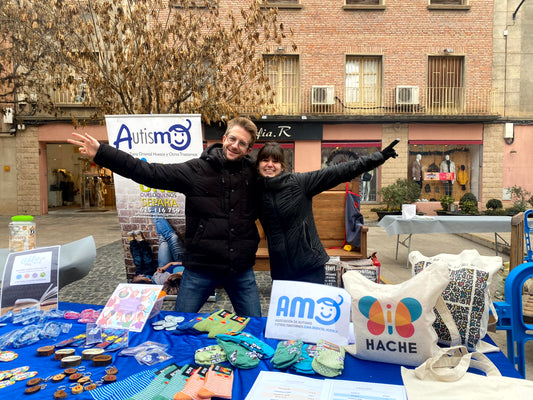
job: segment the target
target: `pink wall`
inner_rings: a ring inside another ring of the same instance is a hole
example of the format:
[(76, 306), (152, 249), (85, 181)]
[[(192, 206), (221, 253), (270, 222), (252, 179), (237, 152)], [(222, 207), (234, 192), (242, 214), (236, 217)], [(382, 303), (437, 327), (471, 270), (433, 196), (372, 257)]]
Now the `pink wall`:
[(438, 140), (455, 141), (476, 140), (483, 141), (483, 124), (409, 124), (409, 140)]
[(512, 144), (505, 144), (503, 154), (503, 187), (511, 187), (515, 185), (520, 186), (533, 194), (533, 126), (520, 126), (514, 125), (514, 140)]
[(382, 135), (382, 124), (337, 124), (333, 125), (324, 125), (323, 130), (323, 141), (333, 141), (337, 140), (348, 141), (381, 141)]
[(72, 132), (75, 132), (83, 134), (85, 132), (94, 137), (98, 140), (107, 142), (107, 131), (105, 125), (92, 125), (76, 128), (71, 124), (50, 124), (39, 127), (39, 141), (54, 142), (65, 142), (72, 137)]
[(321, 141), (307, 141), (296, 141), (294, 148), (294, 162), (295, 172), (305, 172), (310, 171), (317, 170), (321, 168)]

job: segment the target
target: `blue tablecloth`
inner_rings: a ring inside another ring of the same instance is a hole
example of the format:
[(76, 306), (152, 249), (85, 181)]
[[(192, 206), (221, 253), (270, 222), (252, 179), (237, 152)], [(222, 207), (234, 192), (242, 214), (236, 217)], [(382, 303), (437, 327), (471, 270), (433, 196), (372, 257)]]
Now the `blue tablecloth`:
[[(189, 319), (197, 314), (176, 313), (163, 311), (147, 323), (142, 332), (130, 334), (130, 346), (135, 346), (149, 340), (169, 344), (168, 353), (174, 357), (163, 363), (151, 367), (139, 364), (134, 358), (121, 356), (113, 353), (114, 360), (113, 365), (119, 369), (118, 381), (143, 370), (154, 368), (160, 368), (173, 362), (181, 366), (194, 362), (194, 354), (196, 349), (216, 343), (216, 339), (209, 339), (206, 334), (196, 335), (175, 335), (165, 331), (155, 331), (150, 323), (163, 318), (168, 314), (181, 315)], [(52, 357), (38, 357), (36, 351), (39, 346), (50, 345), (84, 332), (87, 325), (74, 322), (69, 333), (63, 334), (56, 340), (44, 339), (32, 346), (16, 349), (7, 348), (3, 350), (15, 350), (19, 355), (16, 360), (0, 364), (0, 370), (10, 370), (17, 367), (30, 366), (30, 371), (38, 371), (38, 377), (44, 378), (64, 371), (59, 362)], [(344, 372), (336, 379), (395, 384), (402, 384), (400, 369), (399, 365), (365, 361), (346, 355)], [(236, 369), (233, 388), (233, 399), (244, 399), (251, 388), (260, 370), (278, 371), (272, 365), (271, 360), (262, 360), (257, 368), (249, 370)], [(276, 349), (278, 341), (264, 338), (264, 330), (267, 318), (252, 318), (245, 330)], [(521, 378), (502, 352), (487, 354), (504, 376)], [(0, 399), (19, 398), (26, 388), (26, 381), (21, 381), (0, 390)], [(54, 393), (60, 385), (69, 385), (68, 379), (60, 383), (48, 382), (46, 388), (32, 395), (30, 399), (52, 399)], [(93, 380), (99, 380), (105, 373), (105, 367), (93, 367), (92, 362), (83, 360), (81, 364), (86, 366), (86, 370), (92, 373)], [(87, 308), (97, 309), (100, 307), (85, 304), (67, 303), (59, 303), (59, 309), (64, 310), (80, 311)], [(74, 396), (68, 389), (69, 397), (78, 400), (93, 399), (89, 391)], [(0, 335), (19, 326), (9, 324), (0, 329)], [(77, 348), (76, 354), (81, 355), (82, 348)], [(323, 378), (318, 375), (312, 375), (319, 380)]]

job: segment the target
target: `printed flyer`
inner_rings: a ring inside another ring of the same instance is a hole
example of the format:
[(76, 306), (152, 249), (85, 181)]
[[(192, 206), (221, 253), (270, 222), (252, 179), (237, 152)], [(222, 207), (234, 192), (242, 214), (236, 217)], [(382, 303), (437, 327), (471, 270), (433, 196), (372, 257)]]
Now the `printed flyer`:
[(0, 301), (2, 313), (3, 314), (11, 310), (18, 313), (22, 308), (33, 307), (44, 310), (57, 308), (58, 300), (58, 268), (59, 262), (60, 246), (52, 246), (17, 252), (9, 253), (4, 270), (1, 285), (1, 292)]

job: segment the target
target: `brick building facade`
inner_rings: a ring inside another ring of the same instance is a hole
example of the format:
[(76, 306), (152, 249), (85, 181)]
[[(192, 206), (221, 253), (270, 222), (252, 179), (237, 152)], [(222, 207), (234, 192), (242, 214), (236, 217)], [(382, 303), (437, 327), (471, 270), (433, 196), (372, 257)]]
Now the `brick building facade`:
[[(266, 114), (257, 121), (259, 127), (272, 130), (272, 126), (292, 126), (293, 136), (275, 139), (282, 141), (291, 152), (294, 171), (305, 171), (319, 168), (337, 151), (346, 149), (360, 155), (377, 150), (397, 137), (403, 139), (398, 147), (400, 157), (387, 163), (377, 171), (373, 180), (371, 197), (363, 202), (363, 211), (368, 219), (376, 218), (369, 210), (379, 203), (378, 190), (399, 178), (410, 177), (410, 166), (416, 154), (422, 154), (427, 164), (438, 163), (447, 154), (456, 155), (468, 169), (470, 180), (468, 188), (483, 204), (490, 198), (502, 198), (503, 187), (523, 183), (511, 179), (512, 151), (522, 138), (528, 138), (528, 125), (514, 123), (516, 143), (510, 147), (502, 140), (506, 131), (502, 91), (504, 78), (501, 66), (503, 39), (496, 30), (507, 25), (519, 1), (496, 2), (492, 0), (442, 1), (414, 0), (409, 2), (394, 0), (369, 2), (348, 1), (289, 0), (270, 2), (277, 7), (285, 28), (294, 30), (295, 51), (288, 41), (275, 49), (257, 49), (264, 57), (268, 71), (281, 89), (290, 89), (277, 96), (275, 112)], [(63, 120), (34, 124), (29, 118), (15, 136), (0, 138), (0, 153), (5, 155), (11, 169), (0, 171), (0, 214), (42, 214), (48, 212), (51, 182), (50, 145), (64, 145), (74, 128)], [(532, 9), (525, 6), (513, 21), (507, 41)], [(438, 200), (443, 186), (431, 181), (425, 200)], [(107, 140), (105, 126), (99, 125), (87, 128), (100, 140)], [(237, 10), (243, 3), (239, 1), (221, 0), (221, 8)], [(205, 142), (210, 143), (221, 137), (206, 129)], [(523, 77), (506, 86), (508, 91), (525, 83)], [(525, 26), (520, 32), (520, 38), (531, 35)], [(505, 113), (513, 115), (509, 99)], [(533, 185), (524, 180), (523, 185), (533, 191)], [(309, 131), (319, 132), (320, 138), (315, 135), (306, 136)], [(454, 197), (462, 193), (455, 186)], [(351, 185), (358, 191), (358, 181)]]

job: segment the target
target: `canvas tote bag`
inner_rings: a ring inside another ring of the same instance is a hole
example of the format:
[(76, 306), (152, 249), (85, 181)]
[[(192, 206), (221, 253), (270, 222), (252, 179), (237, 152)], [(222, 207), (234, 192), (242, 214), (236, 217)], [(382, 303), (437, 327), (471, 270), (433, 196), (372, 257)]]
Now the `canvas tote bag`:
[(444, 315), (457, 344), (460, 339), (458, 330), (441, 297), (442, 290), (448, 285), (449, 279), (447, 268), (436, 262), (405, 282), (395, 285), (385, 285), (374, 283), (356, 271), (348, 271), (343, 276), (344, 286), (352, 298), (352, 319), (356, 341), (354, 345), (345, 346), (346, 351), (357, 358), (388, 363), (416, 366), (420, 365), (438, 351), (437, 335), (433, 327), (435, 319), (434, 307)]
[[(437, 354), (415, 369), (401, 368), (402, 378), (409, 400), (465, 400), (522, 400), (531, 399), (533, 395), (533, 382), (523, 379), (503, 377), (497, 368), (484, 354), (478, 352), (468, 353), (466, 346), (455, 346), (448, 348), (440, 349)], [(470, 366), (485, 373), (487, 375), (479, 375), (467, 371)]]

